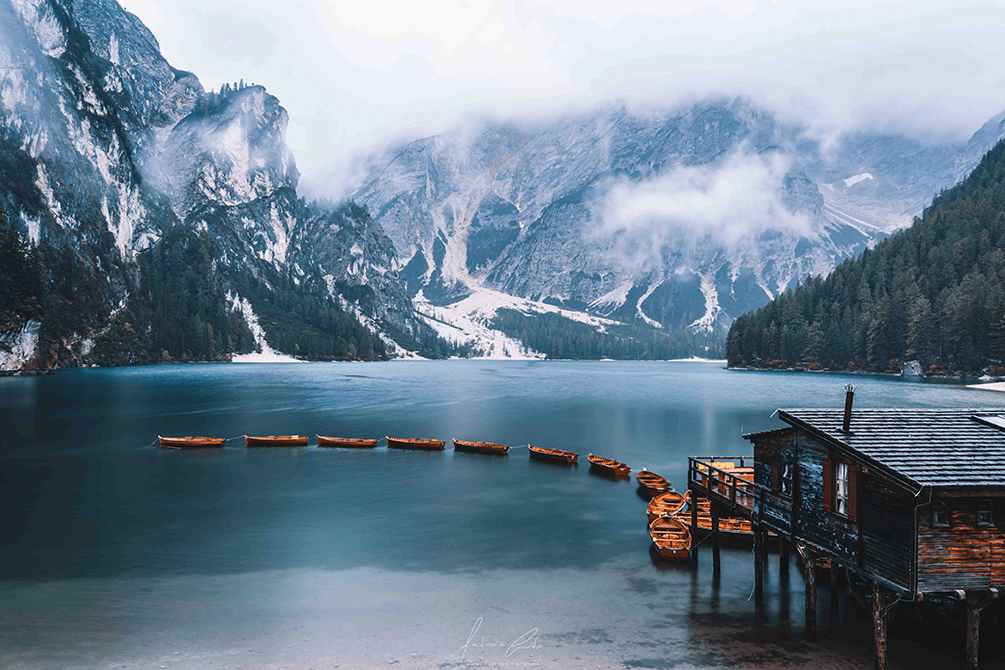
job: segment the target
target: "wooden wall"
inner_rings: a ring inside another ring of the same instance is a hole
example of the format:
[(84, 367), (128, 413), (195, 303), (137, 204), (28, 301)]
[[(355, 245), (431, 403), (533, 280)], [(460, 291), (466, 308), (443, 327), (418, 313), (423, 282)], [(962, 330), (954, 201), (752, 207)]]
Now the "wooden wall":
[(914, 495), (848, 457), (856, 480), (852, 488), (854, 498), (849, 515), (842, 515), (828, 509), (824, 502), (824, 463), (833, 465), (840, 456), (828, 445), (800, 430), (794, 429), (791, 434), (776, 434), (754, 441), (755, 481), (765, 487), (777, 489), (772, 473), (774, 464), (795, 463), (792, 496), (762, 495), (764, 520), (771, 526), (784, 532), (790, 528), (796, 542), (803, 540), (823, 548), (841, 564), (862, 569), (909, 590), (913, 589), (914, 527)]
[(931, 504), (918, 509), (918, 589), (922, 591), (943, 591), (953, 589), (971, 589), (1005, 586), (1005, 500), (995, 498), (993, 524), (988, 527), (978, 527), (976, 523), (976, 508), (979, 498), (936, 497), (933, 502), (943, 501), (947, 507), (949, 527), (936, 527), (932, 525)]
[(859, 493), (859, 522), (861, 529), (861, 568), (911, 590), (913, 580), (914, 546), (915, 540), (913, 531), (914, 499), (912, 495), (884, 478), (868, 471), (860, 473), (858, 489)]
[(791, 521), (792, 495), (783, 495), (780, 491), (779, 483), (773, 469), (775, 465), (795, 465), (795, 451), (794, 446), (795, 428), (783, 432), (779, 431), (757, 440), (754, 444), (755, 468), (755, 483), (762, 487), (760, 492), (764, 521), (774, 530), (783, 534), (791, 533)]

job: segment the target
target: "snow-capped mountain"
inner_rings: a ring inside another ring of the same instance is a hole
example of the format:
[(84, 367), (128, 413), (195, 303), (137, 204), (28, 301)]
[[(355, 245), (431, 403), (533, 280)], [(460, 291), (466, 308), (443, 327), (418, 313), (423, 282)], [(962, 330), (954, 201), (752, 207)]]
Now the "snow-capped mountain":
[[(531, 126), (469, 117), (448, 132), (388, 148), (359, 162), (350, 195), (368, 208), (393, 241), (405, 265), (403, 271), (421, 312), (436, 304), (438, 318), (460, 322), (471, 317), (468, 295), (492, 292), (673, 332), (708, 332), (717, 338), (738, 314), (762, 304), (810, 274), (821, 274), (911, 221), (940, 189), (954, 185), (1005, 132), (1000, 116), (988, 123), (966, 144), (926, 145), (903, 135), (862, 132), (841, 137), (835, 146), (825, 147), (801, 126), (780, 122), (773, 113), (742, 99), (712, 99), (658, 114), (638, 114), (616, 105)], [(321, 170), (309, 176), (308, 193), (345, 192), (346, 184), (331, 182)]]
[[(113, 0), (0, 0), (0, 225), (13, 228), (43, 266), (48, 278), (45, 296), (32, 296), (41, 306), (33, 312), (19, 305), (0, 305), (0, 367), (148, 360), (159, 356), (157, 321), (143, 316), (157, 312), (153, 257), (169, 253), (161, 242), (171, 231), (187, 233), (171, 242), (183, 250), (199, 237), (209, 240), (214, 256), (205, 289), (213, 295), (190, 304), (191, 334), (180, 333), (179, 351), (188, 352), (195, 337), (208, 341), (214, 356), (224, 356), (250, 324), (225, 325), (227, 311), (240, 321), (254, 320), (254, 312), (267, 306), (274, 316), (250, 331), (258, 348), (284, 349), (279, 334), (299, 329), (308, 334), (287, 340), (286, 353), (296, 354), (307, 336), (318, 351), (345, 337), (368, 338), (366, 345), (355, 341), (349, 355), (381, 356), (398, 347), (386, 335), (407, 343), (423, 328), (415, 320), (391, 241), (360, 207), (313, 208), (296, 196), (299, 173), (285, 139), (287, 112), (260, 86), (229, 85), (219, 92), (206, 92), (195, 75), (170, 67), (148, 29)], [(356, 324), (352, 337), (330, 324), (342, 311)], [(297, 305), (281, 299), (287, 285), (295, 287)], [(205, 316), (220, 309), (221, 318)]]

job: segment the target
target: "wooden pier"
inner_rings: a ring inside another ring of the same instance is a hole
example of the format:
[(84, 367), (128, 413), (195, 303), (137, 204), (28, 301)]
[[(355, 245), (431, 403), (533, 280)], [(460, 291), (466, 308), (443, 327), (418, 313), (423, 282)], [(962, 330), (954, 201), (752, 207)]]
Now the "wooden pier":
[(714, 571), (719, 571), (719, 518), (730, 515), (751, 521), (753, 531), (755, 604), (762, 608), (769, 533), (778, 540), (780, 565), (787, 569), (790, 550), (797, 549), (804, 565), (806, 638), (816, 638), (818, 572), (829, 567), (832, 590), (853, 574), (856, 584), (868, 585), (854, 595), (872, 611), (876, 668), (887, 668), (887, 624), (894, 608), (936, 603), (966, 615), (966, 668), (977, 669), (981, 611), (997, 599), (1005, 584), (1005, 417), (987, 410), (860, 410), (851, 415), (851, 388), (844, 410), (779, 410), (778, 415), (789, 427), (744, 436), (753, 443), (754, 457), (690, 457), (688, 468), (688, 488), (691, 501), (692, 527), (696, 527), (700, 500), (709, 500), (713, 531), (711, 541)]

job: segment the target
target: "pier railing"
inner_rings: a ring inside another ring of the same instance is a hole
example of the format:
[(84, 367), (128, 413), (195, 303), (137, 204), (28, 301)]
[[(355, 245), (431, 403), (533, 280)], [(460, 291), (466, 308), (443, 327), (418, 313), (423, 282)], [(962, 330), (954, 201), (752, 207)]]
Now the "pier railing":
[(755, 508), (754, 460), (752, 456), (730, 457), (715, 456), (705, 457), (689, 457), (688, 478), (688, 488), (693, 491), (734, 511), (738, 511), (748, 519)]

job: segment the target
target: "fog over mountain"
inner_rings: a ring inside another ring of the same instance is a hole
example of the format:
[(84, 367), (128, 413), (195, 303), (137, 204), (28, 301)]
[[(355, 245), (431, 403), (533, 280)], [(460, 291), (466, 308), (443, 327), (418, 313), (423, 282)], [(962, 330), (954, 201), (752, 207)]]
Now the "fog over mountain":
[(1005, 133), (1002, 114), (991, 119), (967, 141), (926, 143), (904, 133), (862, 130), (824, 139), (807, 123), (799, 123), (744, 98), (712, 97), (655, 113), (613, 104), (532, 124), (469, 116), (439, 135), (393, 145), (348, 165), (308, 176), (303, 191), (350, 197), (365, 205), (394, 242), (419, 311), (453, 324), (469, 320), (474, 313), (491, 322), (485, 302), (499, 301), (498, 293), (681, 333), (706, 333), (711, 347), (738, 314), (762, 304), (812, 274), (822, 274), (912, 221), (940, 190), (956, 184)]
[(1005, 89), (999, 36), (1005, 10), (973, 3), (961, 6), (840, 3), (824, 11), (801, 3), (619, 4), (472, 2), (433, 8), (316, 1), (277, 6), (261, 0), (200, 5), (154, 0), (114, 0), (0, 0), (0, 255), (8, 259), (0, 301), (0, 368), (227, 358), (256, 351), (316, 360), (445, 355), (658, 358), (721, 353), (731, 319), (906, 226), (939, 191), (959, 181), (1003, 135)]

